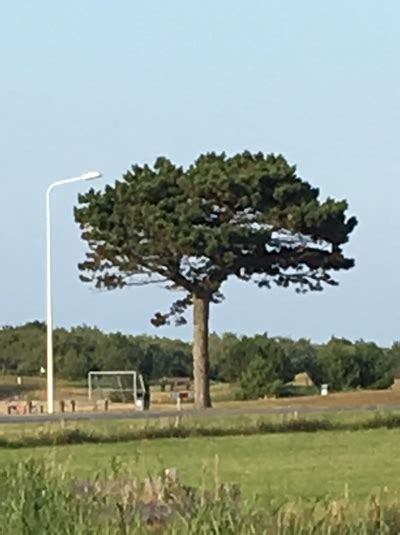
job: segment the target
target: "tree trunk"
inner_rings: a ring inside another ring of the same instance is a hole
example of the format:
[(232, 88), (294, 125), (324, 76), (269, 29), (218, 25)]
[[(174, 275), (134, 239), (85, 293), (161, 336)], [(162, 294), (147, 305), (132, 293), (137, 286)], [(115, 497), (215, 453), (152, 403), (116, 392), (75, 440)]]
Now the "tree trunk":
[(195, 405), (198, 409), (211, 407), (211, 401), (209, 383), (209, 362), (208, 339), (209, 308), (210, 304), (208, 297), (201, 297), (193, 295), (193, 321), (194, 325), (193, 342), (193, 359), (194, 381), (194, 387)]

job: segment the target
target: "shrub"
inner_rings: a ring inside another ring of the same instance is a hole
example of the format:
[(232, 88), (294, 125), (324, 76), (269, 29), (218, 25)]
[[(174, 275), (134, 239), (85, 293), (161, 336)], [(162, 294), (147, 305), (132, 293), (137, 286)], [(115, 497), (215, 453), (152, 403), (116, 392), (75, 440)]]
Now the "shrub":
[(240, 379), (240, 383), (243, 399), (256, 399), (266, 396), (274, 396), (279, 395), (280, 390), (285, 383), (293, 379), (293, 371), (288, 358), (284, 350), (280, 347), (278, 343), (271, 339), (265, 338), (257, 342), (255, 351), (242, 374)]
[(318, 354), (318, 358), (323, 382), (328, 383), (331, 389), (337, 391), (358, 388), (375, 388), (380, 389), (389, 387), (393, 381), (393, 361), (388, 352), (379, 347), (375, 344), (362, 341), (354, 343), (344, 339), (339, 339), (333, 338), (324, 346), (320, 347)]

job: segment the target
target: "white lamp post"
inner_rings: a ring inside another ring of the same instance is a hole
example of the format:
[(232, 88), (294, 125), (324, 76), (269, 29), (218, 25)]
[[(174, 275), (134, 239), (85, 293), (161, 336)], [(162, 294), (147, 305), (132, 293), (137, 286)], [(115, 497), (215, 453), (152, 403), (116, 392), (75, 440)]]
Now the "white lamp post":
[(48, 187), (46, 197), (46, 215), (47, 263), (47, 412), (51, 415), (54, 411), (54, 374), (53, 351), (53, 328), (52, 283), (52, 269), (51, 246), (51, 216), (50, 205), (51, 193), (54, 188), (61, 185), (84, 181), (94, 180), (101, 177), (101, 173), (94, 171), (90, 171), (79, 176), (54, 182)]

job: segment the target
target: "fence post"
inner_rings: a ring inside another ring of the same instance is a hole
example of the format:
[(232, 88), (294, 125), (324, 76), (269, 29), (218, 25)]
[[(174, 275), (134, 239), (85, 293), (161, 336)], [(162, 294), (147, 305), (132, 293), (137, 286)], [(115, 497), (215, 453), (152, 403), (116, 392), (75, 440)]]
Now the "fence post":
[[(182, 407), (181, 406), (181, 399), (180, 392), (177, 392), (176, 404), (177, 410), (178, 411), (180, 412)], [(181, 427), (180, 426), (181, 420), (181, 415), (177, 415), (175, 419), (175, 423), (174, 427), (177, 428)]]

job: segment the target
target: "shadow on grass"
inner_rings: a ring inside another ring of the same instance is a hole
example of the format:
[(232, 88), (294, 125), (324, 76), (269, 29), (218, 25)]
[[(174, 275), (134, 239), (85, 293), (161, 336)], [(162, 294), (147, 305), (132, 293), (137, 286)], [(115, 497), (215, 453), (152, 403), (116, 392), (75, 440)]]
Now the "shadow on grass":
[(26, 383), (21, 385), (9, 383), (0, 384), (0, 401), (11, 399), (26, 399), (31, 394), (40, 390), (42, 385), (38, 382), (39, 383), (35, 383)]

